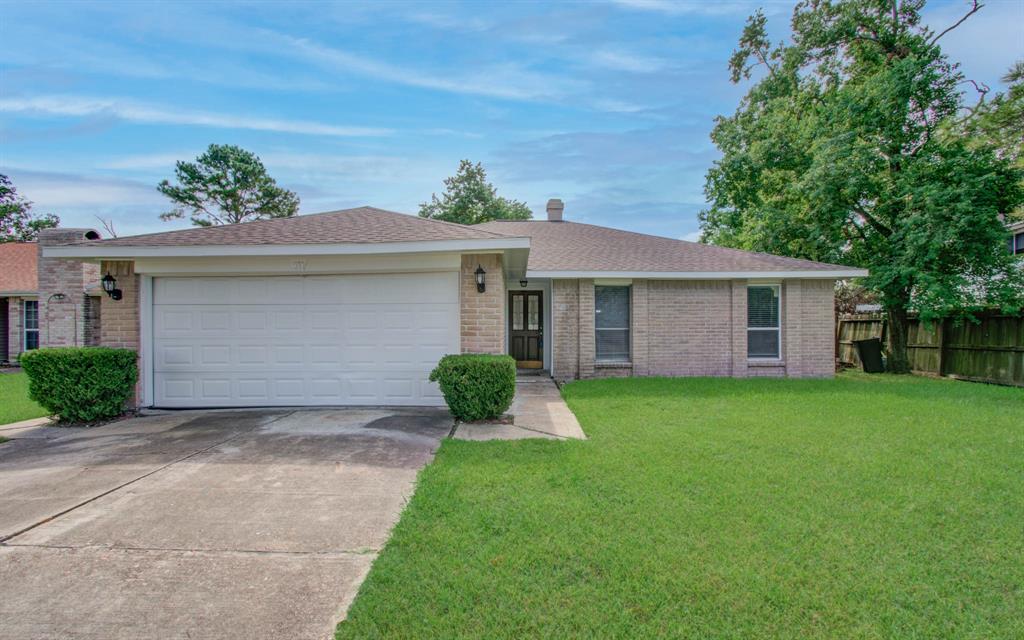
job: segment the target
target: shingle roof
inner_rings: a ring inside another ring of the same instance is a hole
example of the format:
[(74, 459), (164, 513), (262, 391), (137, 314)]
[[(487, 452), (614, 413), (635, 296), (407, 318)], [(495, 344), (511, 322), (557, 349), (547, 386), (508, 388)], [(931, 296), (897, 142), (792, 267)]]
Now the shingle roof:
[(438, 240), (462, 240), (499, 238), (506, 237), (497, 232), (368, 207), (358, 208), (212, 227), (201, 227), (104, 240), (80, 242), (76, 244), (87, 246), (129, 246), (152, 247), (171, 246), (272, 245), (412, 242)]
[(38, 290), (37, 259), (38, 251), (36, 242), (11, 242), (9, 243), (0, 243), (0, 294), (34, 292)]
[(529, 272), (569, 271), (578, 272), (698, 272), (819, 271), (849, 270), (849, 267), (739, 250), (643, 234), (587, 224), (565, 221), (551, 222), (543, 221), (495, 221), (478, 225), (484, 229), (509, 235), (530, 237)]

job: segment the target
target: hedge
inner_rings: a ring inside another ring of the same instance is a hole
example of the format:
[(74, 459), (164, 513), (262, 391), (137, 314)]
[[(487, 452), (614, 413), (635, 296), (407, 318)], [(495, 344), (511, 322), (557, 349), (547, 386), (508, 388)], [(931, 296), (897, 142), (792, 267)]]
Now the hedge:
[(516, 365), (512, 357), (505, 355), (460, 354), (444, 356), (430, 375), (430, 381), (438, 382), (451, 414), (460, 421), (471, 421), (495, 418), (500, 416), (510, 407), (515, 391)]
[(21, 354), (19, 361), (29, 380), (29, 396), (63, 422), (92, 422), (115, 417), (124, 413), (126, 403), (132, 396), (138, 376), (136, 351), (101, 347), (61, 347), (36, 349)]

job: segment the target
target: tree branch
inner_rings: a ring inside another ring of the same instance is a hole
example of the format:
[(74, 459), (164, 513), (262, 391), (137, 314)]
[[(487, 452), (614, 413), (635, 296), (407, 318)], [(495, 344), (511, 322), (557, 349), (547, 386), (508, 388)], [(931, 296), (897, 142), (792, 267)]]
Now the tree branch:
[(868, 213), (862, 208), (856, 205), (851, 208), (861, 216), (863, 220), (869, 224), (877, 231), (886, 237), (891, 235), (891, 230), (883, 224), (872, 215)]
[(927, 44), (929, 45), (933, 45), (942, 37), (949, 32), (959, 27), (962, 23), (972, 15), (981, 9), (984, 5), (980, 4), (979, 0), (973, 0), (972, 7), (968, 12), (955, 23), (931, 39)]

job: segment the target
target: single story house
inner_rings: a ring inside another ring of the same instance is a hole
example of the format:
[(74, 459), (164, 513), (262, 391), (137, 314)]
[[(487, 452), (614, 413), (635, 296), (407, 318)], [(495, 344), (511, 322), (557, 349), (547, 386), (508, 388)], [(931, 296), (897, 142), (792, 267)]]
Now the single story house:
[(541, 368), (560, 380), (606, 376), (831, 376), (834, 371), (833, 289), (836, 279), (867, 275), (863, 270), (669, 239), (562, 220), (562, 201), (551, 200), (546, 220), (464, 226), (366, 207), (280, 219), (101, 240), (86, 238), (83, 230), (69, 230), (62, 243), (46, 238), (44, 259), (95, 262), (113, 294), (101, 304), (101, 344), (140, 351), (139, 405), (162, 407), (224, 407), (302, 405), (435, 405), (444, 402), (427, 374), (443, 354), (461, 352), (511, 354), (523, 368)]

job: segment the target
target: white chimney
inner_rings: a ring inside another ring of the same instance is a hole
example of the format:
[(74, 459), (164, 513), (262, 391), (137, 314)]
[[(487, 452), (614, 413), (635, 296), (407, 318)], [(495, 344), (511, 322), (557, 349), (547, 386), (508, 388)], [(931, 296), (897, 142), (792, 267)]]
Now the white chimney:
[(562, 221), (564, 205), (561, 199), (549, 199), (546, 209), (547, 211), (548, 221)]

